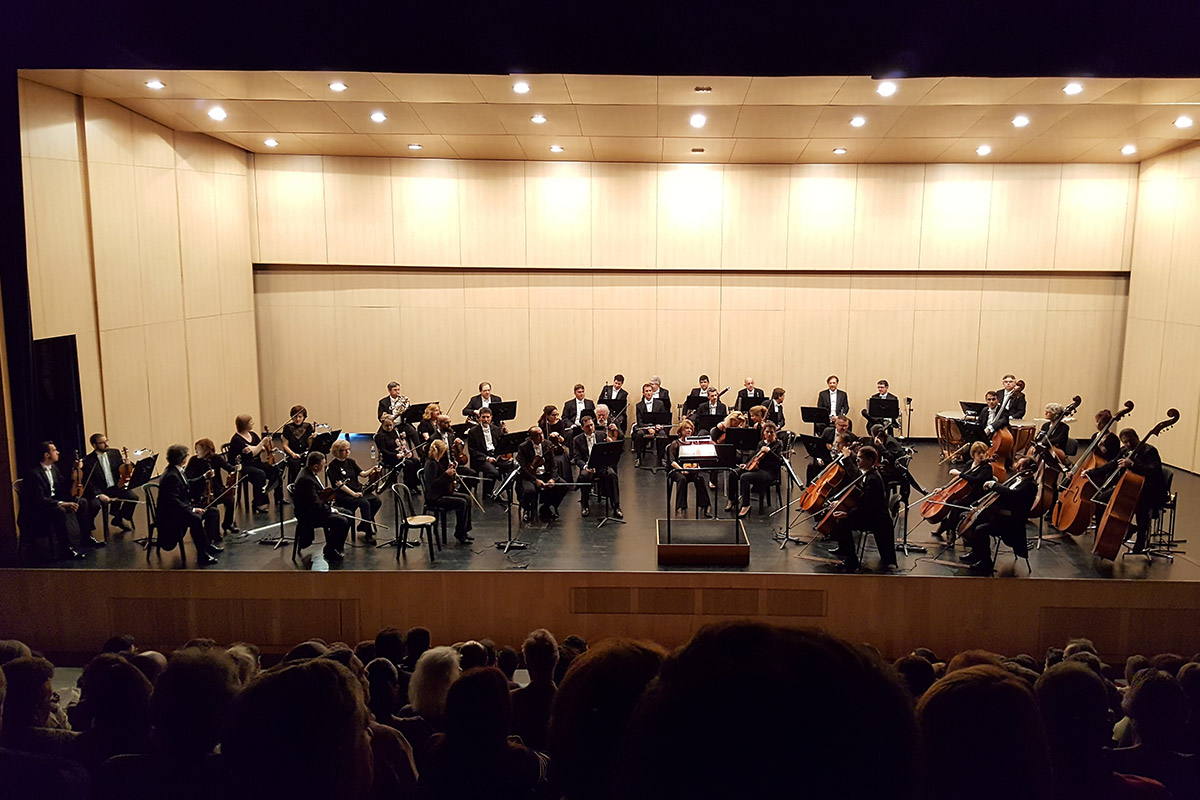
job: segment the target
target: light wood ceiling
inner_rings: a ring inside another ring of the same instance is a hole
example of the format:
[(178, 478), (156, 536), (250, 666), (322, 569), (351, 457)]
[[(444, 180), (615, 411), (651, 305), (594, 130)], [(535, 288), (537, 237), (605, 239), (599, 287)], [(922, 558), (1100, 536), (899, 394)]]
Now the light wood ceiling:
[[(877, 93), (881, 81), (868, 77), (778, 77), (400, 74), (376, 73), (94, 70), (22, 70), (25, 78), (86, 96), (108, 98), (173, 129), (202, 132), (256, 153), (534, 160), (754, 163), (873, 162), (1123, 162), (1148, 158), (1200, 138), (1200, 79), (916, 78), (894, 80), (897, 90), (888, 98)], [(704, 127), (695, 128), (688, 122), (695, 112), (706, 115)], [(1180, 114), (1196, 119), (1189, 129), (1174, 125)], [(213, 121), (207, 113), (218, 104), (228, 116)], [(1077, 81), (1083, 90), (1068, 96), (1062, 87)], [(513, 90), (518, 80), (531, 87), (522, 95)], [(1018, 129), (1011, 121), (1022, 114), (1029, 124)], [(986, 157), (975, 153), (980, 144), (992, 148)], [(146, 87), (152, 79), (165, 84), (159, 91)], [(849, 124), (858, 115), (867, 121), (861, 128)], [(346, 85), (340, 93), (329, 88), (336, 80)], [(371, 121), (377, 111), (387, 116), (384, 122)], [(1137, 147), (1134, 154), (1121, 153), (1126, 145)]]

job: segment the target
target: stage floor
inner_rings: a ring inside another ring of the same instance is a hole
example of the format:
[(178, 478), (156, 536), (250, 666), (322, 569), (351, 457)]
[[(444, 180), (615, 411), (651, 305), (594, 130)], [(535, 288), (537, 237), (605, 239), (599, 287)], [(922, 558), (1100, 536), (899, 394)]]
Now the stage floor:
[[(658, 567), (656, 555), (656, 521), (666, 514), (665, 474), (635, 469), (628, 449), (619, 468), (625, 524), (609, 523), (597, 529), (599, 507), (593, 502), (591, 518), (581, 518), (577, 494), (568, 495), (556, 521), (520, 526), (518, 509), (512, 508), (513, 535), (529, 546), (504, 555), (493, 543), (506, 539), (508, 524), (504, 506), (483, 499), (484, 512), (475, 509), (472, 545), (457, 545), (452, 537), (431, 565), (427, 548), (408, 550), (406, 559), (396, 560), (396, 550), (347, 541), (345, 561), (330, 565), (321, 556), (320, 539), (293, 562), (291, 545), (276, 549), (259, 542), (278, 533), (277, 513), (251, 516), (239, 508), (237, 523), (251, 535), (226, 539), (219, 565), (205, 568), (209, 571), (388, 570), (501, 570), (514, 569), (605, 572), (723, 571), (749, 573), (827, 574), (837, 570), (825, 542), (781, 547), (772, 537), (784, 528), (785, 513), (768, 516), (780, 507), (775, 500), (760, 514), (756, 502), (744, 524), (751, 547), (749, 567)], [(1041, 548), (1030, 550), (1031, 573), (1003, 547), (997, 562), (999, 577), (1044, 578), (1114, 578), (1138, 580), (1200, 581), (1200, 542), (1194, 555), (1179, 554), (1173, 562), (1130, 555), (1109, 563), (1091, 555), (1092, 535), (1059, 537), (1047, 523)], [(145, 527), (144, 510), (138, 509), (136, 532), (123, 534), (113, 529), (106, 548), (90, 550), (84, 560), (44, 564), (48, 567), (79, 569), (168, 569), (181, 567), (179, 551), (149, 557), (134, 541)], [(915, 511), (909, 513), (910, 543), (926, 547), (928, 552), (898, 553), (899, 575), (966, 576), (967, 571), (944, 565), (966, 554), (962, 546), (946, 550)], [(937, 465), (940, 455), (934, 441), (917, 442), (912, 472), (927, 490), (946, 483), (946, 467)], [(1176, 470), (1174, 487), (1184, 510), (1200, 490), (1200, 477)], [(355, 435), (351, 442), (359, 464), (369, 464), (369, 438)], [(1178, 515), (1176, 539), (1194, 538), (1194, 520), (1187, 513)], [(864, 558), (865, 568), (877, 569), (881, 561), (870, 539)], [(394, 519), (389, 496), (377, 520), (392, 527)], [(807, 520), (792, 527), (792, 534), (810, 539), (813, 526)], [(792, 462), (802, 477), (808, 459), (799, 453)], [(188, 566), (196, 565), (190, 538), (186, 546)], [(380, 542), (390, 539), (391, 530), (379, 531)], [(1037, 526), (1029, 525), (1030, 538), (1037, 536)], [(284, 529), (290, 536), (295, 526), (289, 522)], [(291, 506), (286, 506), (284, 518), (291, 518)]]

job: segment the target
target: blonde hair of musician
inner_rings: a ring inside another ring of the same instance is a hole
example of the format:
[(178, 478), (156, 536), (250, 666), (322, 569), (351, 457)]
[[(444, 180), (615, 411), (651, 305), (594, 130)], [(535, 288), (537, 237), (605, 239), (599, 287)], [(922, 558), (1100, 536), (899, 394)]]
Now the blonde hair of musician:
[(740, 427), (746, 424), (746, 416), (741, 412), (735, 411), (728, 414), (724, 421), (724, 425), (727, 427)]
[[(694, 434), (695, 430), (694, 424), (689, 420), (682, 420), (678, 426), (678, 436), (683, 437), (689, 435)], [(687, 432), (685, 434), (685, 428)]]
[(426, 407), (422, 417), (425, 420), (433, 422), (441, 413), (440, 406), (436, 403), (429, 403)]
[(986, 443), (976, 441), (972, 444), (969, 451), (972, 459), (973, 459), (987, 452), (989, 447)]
[(331, 451), (332, 454), (336, 455), (344, 451), (349, 453), (350, 449), (350, 443), (343, 439), (339, 439), (332, 444)]
[(429, 448), (429, 457), (436, 461), (440, 460), (447, 452), (447, 446), (444, 440), (438, 438), (433, 440)]
[(752, 422), (760, 422), (764, 420), (767, 412), (766, 406), (757, 405), (750, 408), (749, 411), (750, 418)]

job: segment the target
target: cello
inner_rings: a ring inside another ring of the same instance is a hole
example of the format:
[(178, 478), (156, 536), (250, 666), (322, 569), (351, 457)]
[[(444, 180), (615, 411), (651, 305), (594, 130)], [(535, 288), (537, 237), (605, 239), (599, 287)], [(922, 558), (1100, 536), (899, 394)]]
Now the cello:
[[(1120, 475), (1097, 529), (1092, 553), (1108, 560), (1115, 560), (1125, 539), (1136, 511), (1145, 482), (1145, 477), (1128, 469), (1113, 472), (1101, 491), (1110, 484), (1115, 476)], [(1150, 439), (1176, 423), (1181, 415), (1177, 409), (1172, 408), (1167, 411), (1167, 419), (1160, 422), (1143, 437), (1137, 446), (1128, 453), (1130, 457)]]
[[(931, 523), (941, 522), (950, 512), (955, 505), (961, 505), (971, 495), (971, 484), (960, 476), (956, 476), (950, 483), (928, 496), (921, 506), (920, 513), (925, 520)], [(991, 460), (992, 475), (997, 480), (1004, 480), (1005, 476), (1002, 467)], [(984, 456), (984, 462), (990, 462), (990, 457)]]
[(1094, 515), (1094, 506), (1092, 499), (1098, 488), (1084, 475), (1087, 471), (1108, 463), (1097, 451), (1098, 446), (1116, 423), (1134, 410), (1134, 402), (1128, 399), (1122, 408), (1099, 431), (1071, 469), (1064, 477), (1067, 487), (1061, 490), (1052, 512), (1051, 523), (1059, 531), (1078, 536), (1085, 532)]
[(832, 494), (839, 489), (847, 476), (847, 472), (841, 461), (847, 456), (843, 454), (834, 459), (804, 490), (798, 502), (802, 511), (811, 511), (821, 508)]
[[(1000, 493), (993, 488), (975, 503), (961, 518), (955, 532), (956, 538), (962, 537), (975, 527), (999, 499)], [(1030, 478), (1032, 471), (1031, 466), (1027, 467), (1016, 472), (1000, 485), (1010, 489), (1015, 487), (1022, 481)]]
[(839, 520), (835, 515), (839, 512), (848, 513), (856, 508), (859, 501), (864, 494), (860, 484), (868, 473), (865, 472), (839, 493), (832, 501), (816, 527), (818, 535), (828, 538), (835, 533)]
[(1039, 462), (1037, 476), (1039, 488), (1037, 497), (1030, 511), (1030, 517), (1035, 518), (1043, 516), (1055, 506), (1066, 459), (1065, 453), (1050, 443), (1050, 437), (1065, 420), (1076, 412), (1082, 401), (1080, 396), (1076, 395), (1053, 422), (1048, 423), (1045, 431), (1038, 435), (1038, 439), (1030, 449), (1031, 453), (1037, 453)]

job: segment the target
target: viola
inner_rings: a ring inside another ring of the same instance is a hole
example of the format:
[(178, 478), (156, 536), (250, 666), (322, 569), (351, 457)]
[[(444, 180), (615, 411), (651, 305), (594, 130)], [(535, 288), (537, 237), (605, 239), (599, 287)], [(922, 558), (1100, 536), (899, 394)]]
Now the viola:
[(263, 429), (263, 439), (266, 443), (265, 450), (265, 455), (264, 462), (269, 466), (274, 465), (275, 461), (275, 455), (272, 434), (268, 427), (264, 424)]
[(127, 489), (134, 471), (134, 464), (129, 460), (127, 447), (122, 447), (121, 451), (122, 455), (122, 463), (119, 468), (119, 477), (117, 485), (119, 489)]
[(83, 465), (83, 461), (79, 456), (78, 451), (75, 451), (73, 459), (74, 465), (72, 471), (72, 485), (71, 496), (74, 498), (82, 498), (84, 494), (86, 482), (84, 478)]
[(1098, 488), (1084, 475), (1087, 471), (1104, 465), (1107, 461), (1098, 451), (1098, 446), (1115, 424), (1134, 410), (1134, 402), (1128, 399), (1122, 409), (1099, 431), (1071, 469), (1066, 475), (1067, 487), (1060, 492), (1051, 517), (1052, 524), (1057, 530), (1074, 535), (1083, 535), (1094, 516), (1094, 504), (1092, 500)]
[[(1113, 472), (1113, 476), (1121, 474), (1111, 495), (1106, 509), (1097, 528), (1093, 553), (1107, 560), (1115, 560), (1130, 528), (1146, 478), (1128, 469)], [(1160, 422), (1129, 453), (1130, 457), (1150, 439), (1177, 422), (1181, 413), (1176, 409), (1172, 408), (1167, 411), (1167, 419)], [(1113, 480), (1111, 476), (1106, 486)]]

